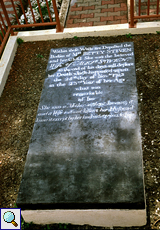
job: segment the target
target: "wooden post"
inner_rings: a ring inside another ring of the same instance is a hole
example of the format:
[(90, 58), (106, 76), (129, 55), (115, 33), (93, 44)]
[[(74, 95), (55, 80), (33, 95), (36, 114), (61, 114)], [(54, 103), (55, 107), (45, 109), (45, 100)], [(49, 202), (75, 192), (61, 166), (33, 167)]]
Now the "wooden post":
[(130, 23), (129, 27), (132, 28), (134, 28), (134, 0), (130, 0)]
[(56, 22), (57, 23), (57, 27), (56, 32), (62, 32), (63, 31), (60, 24), (58, 13), (57, 9), (56, 2), (55, 0), (52, 0), (54, 10)]

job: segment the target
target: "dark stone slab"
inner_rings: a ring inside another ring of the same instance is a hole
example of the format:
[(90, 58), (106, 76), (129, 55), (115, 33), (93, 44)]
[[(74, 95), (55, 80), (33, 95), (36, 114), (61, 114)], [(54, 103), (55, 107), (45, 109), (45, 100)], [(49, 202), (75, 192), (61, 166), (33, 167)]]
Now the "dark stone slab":
[(138, 113), (138, 105), (135, 70), (134, 51), (133, 43), (123, 43), (92, 46), (85, 46), (69, 48), (52, 49), (50, 55), (46, 72), (46, 76), (33, 131), (17, 201), (17, 205), (23, 209), (86, 209), (90, 208), (97, 209), (145, 209), (143, 181), (142, 158), (140, 123)]

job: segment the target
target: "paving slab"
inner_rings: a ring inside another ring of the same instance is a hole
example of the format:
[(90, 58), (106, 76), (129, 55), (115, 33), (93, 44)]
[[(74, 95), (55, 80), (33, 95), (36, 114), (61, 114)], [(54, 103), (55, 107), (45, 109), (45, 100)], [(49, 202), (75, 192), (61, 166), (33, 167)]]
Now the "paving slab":
[(93, 26), (107, 25), (128, 23), (128, 13), (127, 0), (114, 0), (110, 1), (100, 0), (71, 0), (70, 5), (70, 7), (68, 15), (66, 22), (66, 28), (82, 27)]

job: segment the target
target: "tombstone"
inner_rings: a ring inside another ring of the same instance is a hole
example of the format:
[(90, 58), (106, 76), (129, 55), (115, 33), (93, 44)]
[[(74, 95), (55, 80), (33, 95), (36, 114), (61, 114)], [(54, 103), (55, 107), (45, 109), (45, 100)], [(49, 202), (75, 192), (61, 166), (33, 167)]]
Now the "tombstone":
[(40, 224), (63, 223), (68, 223), (81, 225), (85, 224), (108, 227), (117, 226), (141, 226), (146, 224), (146, 214), (143, 175), (140, 122), (138, 112), (138, 100), (136, 82), (134, 52), (134, 46), (132, 42), (123, 43), (51, 49), (44, 84), (31, 139), (23, 175), (17, 200), (17, 206), (22, 209), (22, 215), (25, 221)]

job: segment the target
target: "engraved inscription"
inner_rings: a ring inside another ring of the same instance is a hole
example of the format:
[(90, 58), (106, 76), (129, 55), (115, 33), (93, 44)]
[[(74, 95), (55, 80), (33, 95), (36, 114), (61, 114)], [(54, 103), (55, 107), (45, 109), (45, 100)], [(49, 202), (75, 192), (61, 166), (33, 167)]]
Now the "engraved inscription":
[(133, 67), (134, 69), (134, 53), (131, 43), (123, 43), (121, 44), (103, 45), (95, 46), (52, 49), (50, 55), (47, 70), (47, 76), (45, 82), (50, 92), (53, 92), (55, 97), (60, 96), (60, 105), (55, 105), (53, 96), (53, 104), (44, 104), (39, 106), (36, 122), (57, 121), (88, 119), (104, 119), (123, 116), (123, 113), (127, 111), (132, 111), (134, 114), (135, 108), (134, 100), (130, 98), (123, 101), (117, 98), (112, 101), (110, 100), (104, 100), (108, 87), (112, 87), (117, 86), (117, 89), (125, 84), (129, 84), (129, 80), (128, 75)]

